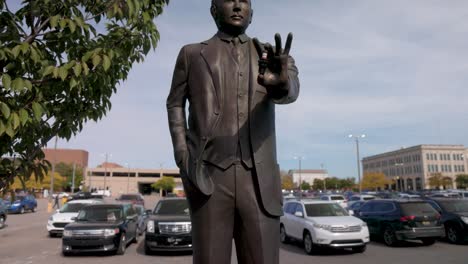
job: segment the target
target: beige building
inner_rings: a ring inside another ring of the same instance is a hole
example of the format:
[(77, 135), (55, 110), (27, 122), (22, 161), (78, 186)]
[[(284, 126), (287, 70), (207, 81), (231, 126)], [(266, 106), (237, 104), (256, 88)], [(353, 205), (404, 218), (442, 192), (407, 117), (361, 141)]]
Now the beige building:
[(293, 176), (292, 177), (293, 181), (294, 184), (298, 184), (300, 182), (307, 182), (311, 185), (313, 185), (315, 179), (318, 179), (323, 180), (329, 177), (328, 172), (325, 170), (313, 170), (307, 169), (309, 170), (290, 170), (288, 174)]
[(98, 189), (107, 189), (111, 190), (112, 195), (116, 196), (122, 193), (135, 193), (150, 194), (152, 190), (151, 185), (159, 180), (164, 176), (174, 177), (177, 185), (174, 192), (183, 191), (182, 184), (180, 176), (179, 169), (141, 169), (124, 167), (114, 163), (104, 163), (96, 168), (87, 168), (85, 180), (85, 186)]
[(461, 145), (420, 145), (411, 147), (367, 157), (362, 159), (363, 173), (374, 172), (380, 172), (386, 175), (387, 178), (393, 182), (392, 186), (388, 186), (395, 190), (413, 190), (430, 189), (428, 178), (436, 173), (440, 173), (445, 177), (449, 177), (452, 182), (449, 186), (440, 186), (447, 188), (456, 188), (455, 177), (459, 174), (467, 173), (468, 169), (467, 157), (468, 155), (468, 149)]

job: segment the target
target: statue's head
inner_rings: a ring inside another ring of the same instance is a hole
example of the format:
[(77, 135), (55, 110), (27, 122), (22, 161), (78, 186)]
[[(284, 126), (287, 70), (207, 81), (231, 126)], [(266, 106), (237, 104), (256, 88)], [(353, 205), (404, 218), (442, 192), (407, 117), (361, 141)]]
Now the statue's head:
[(251, 22), (253, 13), (251, 6), (251, 0), (212, 0), (211, 9), (210, 8), (211, 14), (219, 30), (228, 34), (235, 36), (242, 34), (245, 32)]

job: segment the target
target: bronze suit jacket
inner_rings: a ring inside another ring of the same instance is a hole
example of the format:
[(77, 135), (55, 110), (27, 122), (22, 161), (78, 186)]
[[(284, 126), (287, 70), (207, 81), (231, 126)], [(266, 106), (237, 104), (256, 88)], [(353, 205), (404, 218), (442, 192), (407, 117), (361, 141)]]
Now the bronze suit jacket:
[[(214, 187), (209, 175), (205, 173), (206, 148), (210, 146), (210, 140), (217, 135), (216, 130), (218, 121), (223, 114), (219, 109), (223, 109), (223, 75), (220, 61), (225, 59), (221, 52), (221, 47), (214, 37), (201, 43), (187, 45), (182, 48), (177, 59), (170, 92), (167, 101), (168, 118), (176, 162), (180, 169), (183, 180), (188, 179), (203, 195), (211, 195)], [(250, 137), (253, 151), (252, 156), (261, 198), (261, 205), (267, 213), (273, 216), (282, 216), (282, 205), (281, 182), (276, 154), (275, 117), (275, 104), (285, 104), (293, 102), (298, 98), (299, 90), (298, 71), (291, 56), (289, 60), (288, 71), (289, 79), (288, 86), (289, 90), (288, 94), (279, 98), (274, 98), (265, 87), (259, 84), (257, 80), (259, 70), (258, 61), (259, 57), (252, 40), (249, 40), (251, 61), (250, 70), (249, 114), (250, 130)], [(185, 110), (186, 102), (189, 102), (188, 119)]]

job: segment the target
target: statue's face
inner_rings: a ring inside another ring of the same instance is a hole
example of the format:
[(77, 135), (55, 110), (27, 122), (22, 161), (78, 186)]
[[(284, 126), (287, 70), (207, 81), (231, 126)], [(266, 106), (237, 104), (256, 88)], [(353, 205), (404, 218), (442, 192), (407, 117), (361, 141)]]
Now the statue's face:
[(251, 0), (214, 0), (215, 6), (211, 8), (211, 13), (217, 25), (219, 30), (229, 33), (234, 34), (241, 34), (245, 32), (251, 21), (252, 15), (253, 13), (251, 7)]

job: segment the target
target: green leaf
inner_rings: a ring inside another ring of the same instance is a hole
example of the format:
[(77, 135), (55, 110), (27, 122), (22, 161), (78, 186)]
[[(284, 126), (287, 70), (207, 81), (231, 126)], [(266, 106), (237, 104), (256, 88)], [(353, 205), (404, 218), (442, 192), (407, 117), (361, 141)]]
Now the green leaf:
[(15, 134), (15, 132), (13, 128), (12, 127), (10, 122), (7, 122), (5, 130), (5, 132), (9, 137), (10, 135), (10, 139), (11, 137), (12, 139)]
[(111, 62), (108, 56), (107, 55), (103, 55), (103, 67), (106, 72), (109, 68), (111, 64)]
[(8, 119), (10, 116), (10, 109), (7, 104), (6, 104), (2, 102), (0, 102), (0, 110), (5, 119)]
[(143, 14), (143, 21), (146, 22), (150, 21), (151, 19), (148, 13), (147, 12), (143, 12), (142, 16)]
[(18, 45), (14, 47), (11, 51), (11, 52), (15, 59), (16, 58), (17, 58), (19, 54), (21, 47), (21, 45)]
[(40, 59), (40, 57), (35, 48), (31, 48), (31, 50), (30, 48), (31, 52), (30, 56), (33, 61), (37, 63)]
[(12, 85), (12, 89), (15, 91), (19, 91), (23, 89), (24, 87), (24, 83), (22, 78), (15, 78), (17, 79), (13, 80)]
[(20, 120), (18, 115), (15, 111), (13, 114), (12, 112), (10, 119), (11, 117), (11, 122), (14, 130), (15, 130), (19, 127), (20, 123)]
[(76, 63), (76, 64), (73, 68), (74, 73), (76, 77), (79, 77), (81, 73), (82, 69), (82, 67), (80, 63)]
[(53, 66), (50, 66), (46, 67), (44, 71), (43, 76), (44, 77), (54, 72), (55, 67)]
[(75, 78), (73, 78), (70, 80), (70, 84), (68, 85), (70, 85), (70, 89), (72, 89), (77, 86), (78, 83)]
[(76, 25), (75, 22), (74, 22), (71, 20), (70, 19), (68, 23), (69, 25), (70, 30), (73, 34), (74, 33), (76, 29)]
[(6, 128), (3, 122), (3, 121), (0, 120), (0, 136), (2, 136), (5, 132)]
[(11, 86), (11, 78), (8, 74), (4, 73), (2, 77), (2, 82), (5, 89), (9, 89)]
[(85, 62), (83, 62), (82, 65), (83, 71), (85, 76), (87, 76), (89, 73), (89, 68)]
[(59, 68), (58, 67), (54, 67), (53, 72), (53, 76), (54, 78), (58, 78), (59, 74)]
[(94, 55), (92, 59), (92, 62), (95, 68), (96, 67), (100, 64), (101, 60), (101, 57), (98, 55)]
[(93, 52), (89, 51), (87, 52), (86, 52), (82, 58), (82, 61), (85, 62), (93, 55)]
[(62, 19), (61, 19), (59, 23), (60, 27), (62, 30), (66, 27), (67, 23), (67, 20), (69, 19), (64, 18)]
[(76, 18), (75, 16), (75, 20), (74, 18), (76, 24), (80, 27), (83, 28), (85, 24), (82, 18), (78, 16)]
[(21, 46), (21, 52), (24, 54), (26, 54), (29, 49), (29, 44), (27, 42), (23, 42), (20, 46)]
[(29, 90), (33, 89), (32, 88), (32, 83), (28, 80), (24, 80), (24, 86)]
[(20, 120), (22, 125), (24, 126), (29, 120), (29, 116), (28, 112), (24, 109), (20, 109), (19, 114)]
[(51, 17), (49, 22), (50, 22), (51, 27), (56, 28), (58, 25), (58, 21), (60, 17), (59, 15), (55, 15), (57, 16), (53, 16)]
[(126, 1), (129, 9), (129, 13), (130, 17), (133, 17), (135, 9), (134, 11), (134, 5), (132, 0), (128, 0)]
[(64, 81), (66, 78), (68, 74), (68, 71), (65, 66), (61, 67), (59, 69), (59, 75), (62, 81)]
[(43, 112), (44, 112), (44, 110), (40, 104), (36, 102), (33, 102), (32, 105), (33, 113), (36, 120), (39, 121), (41, 120)]

